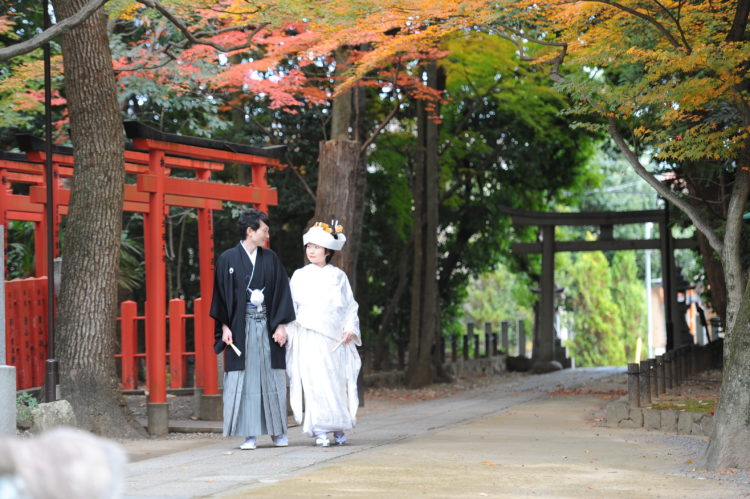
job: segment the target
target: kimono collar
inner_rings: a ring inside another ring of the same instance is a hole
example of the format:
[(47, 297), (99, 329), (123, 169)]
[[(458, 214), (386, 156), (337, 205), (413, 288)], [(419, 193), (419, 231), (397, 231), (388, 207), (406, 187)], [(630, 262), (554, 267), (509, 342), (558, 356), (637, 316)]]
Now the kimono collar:
[[(235, 248), (236, 252), (237, 252), (243, 267), (244, 272), (249, 275), (253, 269), (253, 265), (251, 261), (245, 248), (243, 247), (241, 241)], [(255, 265), (258, 265), (262, 260), (263, 248), (257, 246), (256, 251), (256, 258)]]

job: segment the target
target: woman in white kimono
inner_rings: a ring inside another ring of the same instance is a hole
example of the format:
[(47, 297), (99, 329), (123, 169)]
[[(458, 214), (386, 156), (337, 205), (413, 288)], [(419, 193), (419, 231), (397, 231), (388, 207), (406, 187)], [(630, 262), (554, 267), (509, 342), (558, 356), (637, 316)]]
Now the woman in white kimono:
[(293, 274), (290, 285), (297, 319), (288, 325), (287, 370), (290, 380), (290, 402), (296, 421), (302, 424), (303, 432), (315, 439), (316, 446), (328, 447), (331, 442), (327, 433), (332, 432), (335, 443), (343, 445), (347, 438), (343, 432), (354, 427), (359, 403), (356, 382), (362, 364), (356, 347), (361, 345), (358, 315), (358, 305), (353, 296), (348, 278), (343, 271), (329, 263), (334, 251), (341, 250), (346, 240), (341, 225), (317, 223), (302, 236), (306, 254), (310, 263)]

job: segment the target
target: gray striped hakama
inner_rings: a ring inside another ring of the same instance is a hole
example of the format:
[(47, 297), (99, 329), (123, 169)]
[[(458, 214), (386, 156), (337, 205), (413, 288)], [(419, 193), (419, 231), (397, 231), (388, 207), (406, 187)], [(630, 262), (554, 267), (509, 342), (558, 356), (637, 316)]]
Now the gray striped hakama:
[(223, 435), (248, 437), (262, 435), (278, 435), (287, 434), (286, 369), (271, 369), (270, 344), (267, 329), (266, 314), (252, 311), (246, 313), (245, 340), (245, 371), (227, 371), (224, 376), (223, 408), (224, 422)]

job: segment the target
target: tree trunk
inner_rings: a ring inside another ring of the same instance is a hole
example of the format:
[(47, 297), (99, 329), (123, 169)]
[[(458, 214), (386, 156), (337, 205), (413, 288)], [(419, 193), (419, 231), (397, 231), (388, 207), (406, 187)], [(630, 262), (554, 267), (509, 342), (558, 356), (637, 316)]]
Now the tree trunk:
[(721, 256), (727, 290), (727, 318), (725, 326), (729, 334), (734, 328), (734, 322), (740, 310), (740, 305), (747, 280), (742, 264), (744, 212), (750, 190), (750, 171), (740, 169), (737, 174), (733, 185), (727, 212), (727, 219), (725, 227), (723, 250)]
[[(341, 268), (347, 275), (354, 292), (357, 286), (356, 269), (364, 207), (365, 176), (364, 171), (364, 164), (361, 152), (362, 144), (359, 140), (350, 140), (350, 130), (352, 126), (352, 92), (348, 91), (337, 96), (333, 101), (331, 125), (331, 140), (321, 142), (319, 148), (319, 168), (316, 198), (315, 221), (329, 221), (335, 218), (344, 227), (347, 242), (342, 251), (334, 257), (333, 263)], [(348, 63), (348, 49), (339, 49), (336, 54), (336, 74), (341, 75), (346, 71)]]
[[(437, 123), (429, 116), (424, 102), (418, 100), (417, 107), (418, 135), (417, 140), (417, 156), (413, 186), (414, 208), (414, 252), (408, 369), (406, 375), (407, 382), (410, 387), (421, 387), (431, 383), (437, 371), (436, 359), (440, 359), (437, 347), (440, 321), (438, 304), (437, 251), (438, 205), (438, 158), (437, 154), (438, 132)], [(428, 84), (437, 86), (437, 68), (435, 63), (430, 63), (427, 68)]]
[[(716, 409), (714, 430), (710, 438), (706, 459), (708, 469), (745, 468), (750, 457), (750, 286), (740, 260), (743, 237), (742, 209), (746, 204), (750, 187), (750, 172), (740, 170), (735, 181), (729, 206), (722, 258), (727, 284), (727, 320), (728, 324), (724, 340), (724, 369), (719, 401)], [(736, 296), (739, 285), (744, 287), (744, 293), (739, 300)]]
[(725, 362), (720, 397), (715, 416), (715, 423), (707, 452), (707, 468), (715, 470), (730, 468), (746, 468), (750, 458), (750, 284), (745, 290), (738, 314), (724, 346), (725, 353)]
[(347, 241), (342, 251), (334, 257), (333, 263), (341, 268), (348, 276), (353, 289), (356, 287), (356, 264), (359, 247), (363, 209), (364, 174), (360, 157), (361, 144), (356, 141), (341, 139), (320, 142), (319, 168), (316, 198), (315, 220), (328, 222), (332, 219), (337, 219), (344, 228)]
[[(98, 433), (113, 436), (145, 435), (127, 410), (118, 385), (115, 364), (115, 320), (124, 174), (124, 140), (104, 12), (100, 11), (62, 37), (66, 93), (69, 107), (71, 138), (74, 146), (75, 164), (73, 183), (63, 245), (63, 265), (59, 301), (58, 352), (60, 363), (62, 395), (72, 404), (79, 426)], [(85, 0), (53, 0), (58, 21), (71, 16), (85, 4)]]

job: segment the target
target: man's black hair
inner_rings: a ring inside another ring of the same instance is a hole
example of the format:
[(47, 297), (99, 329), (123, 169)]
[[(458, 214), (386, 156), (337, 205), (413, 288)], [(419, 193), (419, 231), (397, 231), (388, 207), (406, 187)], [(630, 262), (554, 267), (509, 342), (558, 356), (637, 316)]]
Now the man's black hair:
[(267, 215), (259, 210), (255, 209), (247, 209), (240, 214), (239, 221), (241, 236), (241, 240), (245, 240), (247, 236), (247, 229), (249, 228), (255, 231), (259, 229), (261, 221), (270, 227), (270, 221)]

